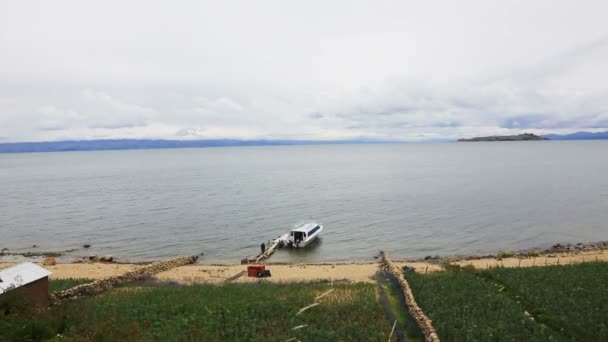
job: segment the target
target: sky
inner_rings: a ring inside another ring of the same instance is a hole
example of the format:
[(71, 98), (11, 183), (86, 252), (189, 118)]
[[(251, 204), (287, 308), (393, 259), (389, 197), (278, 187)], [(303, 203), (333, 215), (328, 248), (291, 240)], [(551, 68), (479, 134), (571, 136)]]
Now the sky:
[(64, 1), (0, 0), (0, 142), (130, 138), (339, 140), (352, 139), (418, 141), (528, 132), (537, 134), (608, 130), (608, 4), (605, 0), (443, 1), (297, 1)]

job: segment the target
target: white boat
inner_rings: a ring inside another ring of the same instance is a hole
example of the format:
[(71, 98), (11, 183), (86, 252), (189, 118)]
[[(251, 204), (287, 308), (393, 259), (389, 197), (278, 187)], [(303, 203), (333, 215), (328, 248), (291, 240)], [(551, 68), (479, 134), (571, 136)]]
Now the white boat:
[(285, 242), (289, 246), (299, 248), (305, 247), (315, 240), (323, 230), (323, 226), (317, 223), (307, 223), (296, 227), (298, 228), (293, 229), (287, 234), (282, 237)]

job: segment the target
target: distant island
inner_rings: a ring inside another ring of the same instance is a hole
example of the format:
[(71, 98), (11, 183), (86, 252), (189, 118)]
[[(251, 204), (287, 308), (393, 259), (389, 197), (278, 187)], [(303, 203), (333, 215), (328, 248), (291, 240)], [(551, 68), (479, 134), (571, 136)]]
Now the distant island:
[(458, 142), (471, 142), (492, 141), (535, 141), (550, 140), (544, 137), (533, 134), (528, 133), (524, 133), (524, 134), (504, 136), (497, 136), (477, 137), (469, 139), (458, 139)]

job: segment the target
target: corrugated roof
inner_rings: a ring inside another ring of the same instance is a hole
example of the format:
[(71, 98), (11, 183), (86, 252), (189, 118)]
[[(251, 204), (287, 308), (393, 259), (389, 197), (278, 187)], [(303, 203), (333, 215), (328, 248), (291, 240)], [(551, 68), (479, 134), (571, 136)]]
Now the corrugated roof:
[(8, 290), (28, 284), (52, 274), (52, 272), (30, 262), (25, 262), (14, 266), (0, 270), (0, 294), (1, 294)]

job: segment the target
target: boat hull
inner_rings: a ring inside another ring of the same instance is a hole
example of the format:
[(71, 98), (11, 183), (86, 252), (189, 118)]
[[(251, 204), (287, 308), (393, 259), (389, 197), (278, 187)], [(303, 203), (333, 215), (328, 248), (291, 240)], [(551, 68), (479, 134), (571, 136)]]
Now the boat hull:
[(301, 242), (297, 245), (293, 244), (293, 247), (296, 248), (303, 248), (312, 243), (317, 238), (318, 234), (316, 234), (316, 235), (306, 240)]

